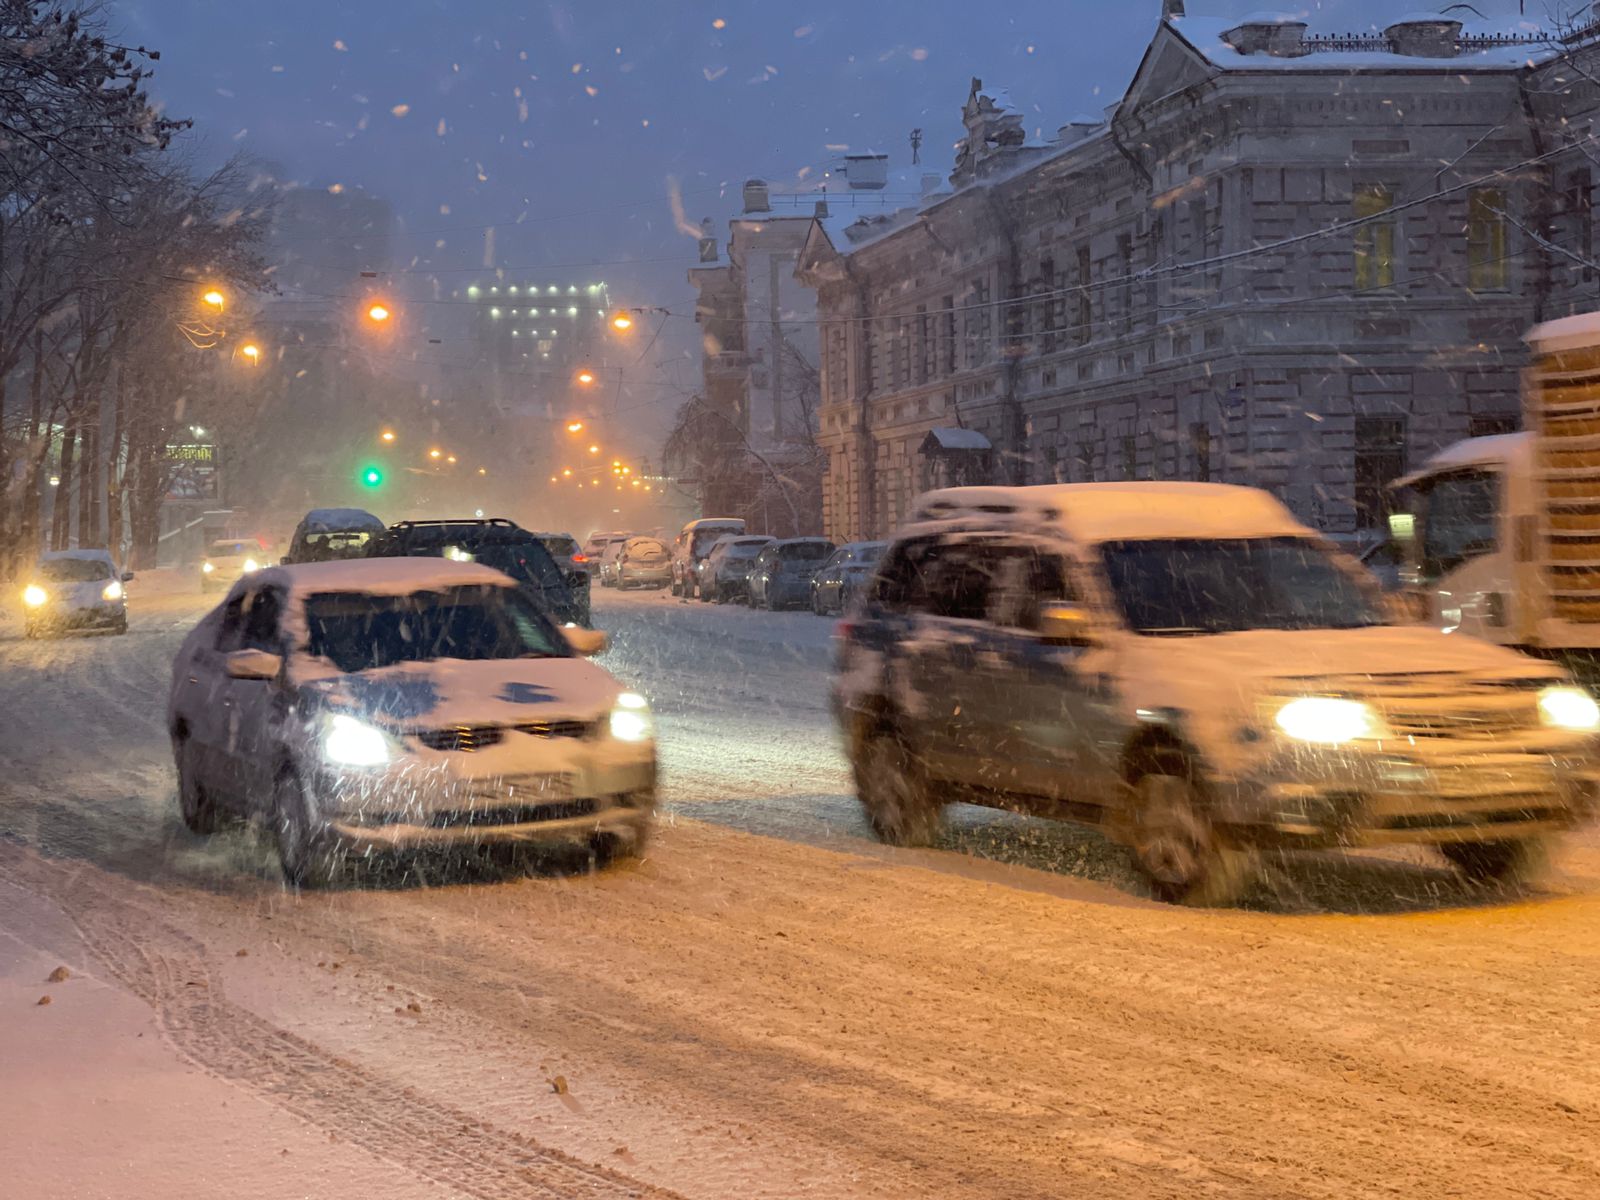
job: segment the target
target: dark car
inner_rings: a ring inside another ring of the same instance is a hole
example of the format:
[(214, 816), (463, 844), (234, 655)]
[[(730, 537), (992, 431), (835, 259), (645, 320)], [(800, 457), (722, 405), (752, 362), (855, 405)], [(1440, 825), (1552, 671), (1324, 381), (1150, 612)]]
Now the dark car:
[(774, 611), (781, 608), (804, 605), (809, 601), (812, 577), (820, 566), (830, 558), (836, 548), (832, 542), (822, 538), (797, 538), (777, 541), (766, 547), (758, 557), (749, 574), (749, 592), (752, 605)]
[(817, 571), (811, 581), (811, 608), (818, 615), (844, 612), (870, 579), (873, 571), (886, 546), (887, 542), (859, 542), (842, 545)]
[(282, 565), (343, 560), (366, 557), (369, 540), (386, 530), (383, 521), (368, 511), (352, 508), (312, 509), (300, 522), (294, 533), (288, 553), (281, 560)]
[(569, 587), (584, 609), (588, 611), (591, 585), (590, 568), (592, 564), (575, 538), (570, 533), (536, 532), (531, 535), (542, 544), (564, 574)]
[(592, 627), (588, 587), (575, 588), (538, 537), (505, 518), (399, 522), (371, 540), (366, 557), (439, 557), (488, 565), (511, 577), (532, 600), (557, 623)]

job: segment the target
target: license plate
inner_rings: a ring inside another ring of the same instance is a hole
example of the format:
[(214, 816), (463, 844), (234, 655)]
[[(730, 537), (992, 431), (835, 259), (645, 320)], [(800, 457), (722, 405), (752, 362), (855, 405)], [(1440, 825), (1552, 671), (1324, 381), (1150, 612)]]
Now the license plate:
[(475, 799), (492, 800), (498, 803), (511, 803), (525, 805), (536, 805), (544, 802), (570, 799), (573, 793), (573, 777), (569, 774), (548, 774), (519, 777), (502, 780), (498, 786), (475, 786), (473, 793)]

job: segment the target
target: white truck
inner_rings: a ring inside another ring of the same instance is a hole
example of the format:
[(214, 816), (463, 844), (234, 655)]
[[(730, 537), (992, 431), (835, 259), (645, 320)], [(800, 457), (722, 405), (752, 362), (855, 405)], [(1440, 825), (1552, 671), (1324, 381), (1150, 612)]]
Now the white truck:
[(1405, 555), (1404, 579), (1418, 613), (1431, 625), (1566, 662), (1593, 680), (1600, 657), (1600, 314), (1585, 314), (1537, 325), (1526, 335), (1534, 355), (1522, 381), (1524, 432), (1467, 439), (1443, 449), (1416, 471), (1393, 484), (1398, 509), (1390, 519), (1391, 530)]

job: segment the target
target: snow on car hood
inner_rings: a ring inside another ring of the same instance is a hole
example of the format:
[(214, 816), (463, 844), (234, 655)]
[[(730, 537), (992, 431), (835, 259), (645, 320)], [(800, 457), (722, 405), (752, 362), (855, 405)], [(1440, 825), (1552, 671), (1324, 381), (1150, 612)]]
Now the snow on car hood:
[(608, 713), (623, 688), (607, 671), (583, 658), (564, 659), (444, 660), (403, 663), (377, 670), (307, 679), (307, 688), (322, 695), (329, 706), (355, 712), (377, 723), (403, 731), (460, 725), (502, 725), (541, 720), (570, 719), (593, 721)]

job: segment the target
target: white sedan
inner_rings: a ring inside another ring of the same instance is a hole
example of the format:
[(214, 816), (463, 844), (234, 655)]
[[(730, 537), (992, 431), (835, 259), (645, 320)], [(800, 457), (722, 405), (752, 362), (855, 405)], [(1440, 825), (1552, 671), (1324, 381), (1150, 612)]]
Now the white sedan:
[(224, 590), (241, 577), (256, 571), (267, 562), (267, 555), (258, 541), (248, 539), (222, 539), (212, 543), (201, 565), (201, 591)]
[(652, 718), (646, 702), (584, 656), (605, 648), (603, 633), (555, 627), (503, 574), (479, 564), (436, 559), (386, 558), (265, 568), (244, 577), (186, 639), (175, 660), (168, 714), (183, 820), (194, 832), (211, 832), (226, 812), (262, 821), (275, 833), (285, 876), (297, 886), (326, 883), (348, 854), (428, 847), (569, 843), (588, 844), (601, 859), (643, 847), (656, 807), (656, 753)]
[(109, 630), (118, 634), (127, 633), (127, 611), (124, 584), (134, 578), (131, 572), (119, 573), (108, 551), (101, 549), (47, 552), (29, 574), (29, 581), (23, 591), (25, 634), (28, 638), (77, 630)]

